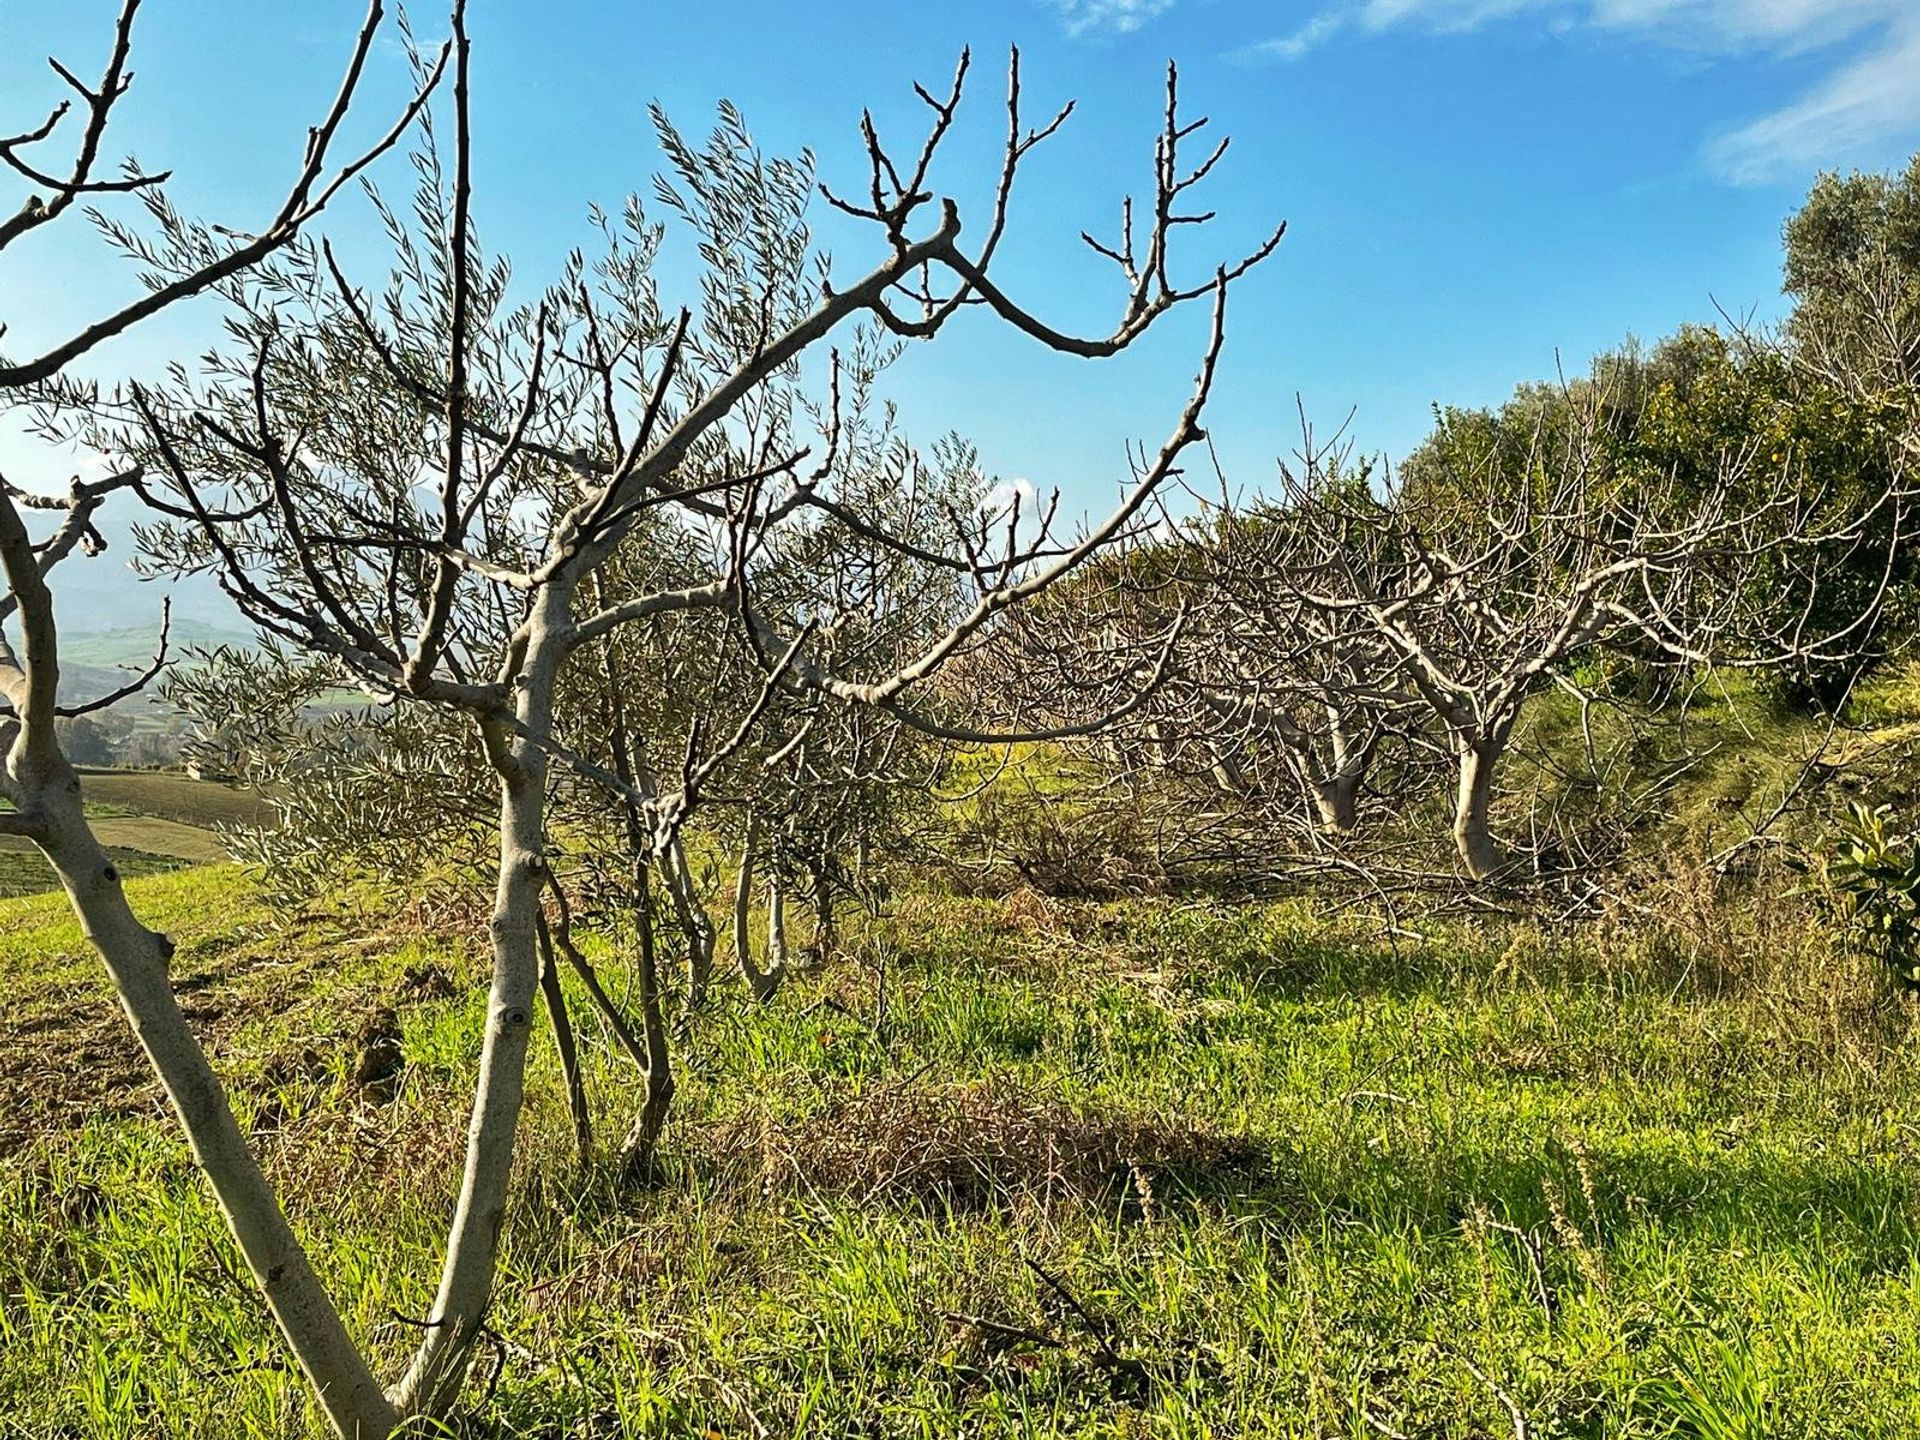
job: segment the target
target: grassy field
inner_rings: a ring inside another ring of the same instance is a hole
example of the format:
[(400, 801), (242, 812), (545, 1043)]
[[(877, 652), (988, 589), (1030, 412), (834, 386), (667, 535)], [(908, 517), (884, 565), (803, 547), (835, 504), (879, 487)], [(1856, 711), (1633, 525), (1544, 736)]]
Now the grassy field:
[[(259, 824), (271, 814), (263, 801), (250, 791), (177, 773), (101, 769), (82, 771), (83, 793), (96, 835), (124, 875), (144, 876), (196, 865), (217, 864), (229, 858), (217, 832), (220, 827)], [(18, 897), (51, 891), (58, 882), (29, 840), (0, 835), (0, 897)]]
[(82, 772), (83, 793), (90, 808), (101, 814), (117, 813), (153, 817), (208, 831), (223, 825), (259, 825), (270, 818), (270, 810), (256, 793), (213, 781), (197, 780), (179, 772), (91, 769)]
[[(538, 1044), (526, 1146), (472, 1436), (734, 1436), (1864, 1437), (1920, 1434), (1920, 1282), (1914, 1205), (1920, 1089), (1911, 1005), (1829, 945), (1794, 902), (1763, 892), (1716, 904), (1677, 879), (1656, 923), (1623, 919), (1573, 934), (1491, 923), (1387, 943), (1372, 927), (1294, 906), (1232, 909), (915, 898), (763, 1010), (730, 993), (692, 1023), (660, 1183), (624, 1198), (574, 1170), (550, 1044)], [(55, 896), (0, 903), (0, 1115), (0, 1436), (281, 1436), (308, 1423), (265, 1318), (72, 921)], [(393, 1366), (428, 1306), (466, 1124), (460, 1102), (475, 1065), (486, 966), (464, 937), (421, 941), (378, 914), (271, 911), (232, 868), (203, 868), (134, 882), (139, 908), (181, 939), (180, 988), (354, 1325)], [(357, 1096), (347, 1081), (360, 1025), (382, 1004), (397, 1011), (408, 1062), (397, 1100)], [(592, 1042), (607, 1137), (625, 1127), (628, 1075)]]
[[(30, 842), (9, 836), (0, 836), (0, 898), (13, 898), (50, 892), (58, 883), (51, 869)], [(196, 862), (114, 845), (103, 832), (101, 838), (110, 858), (124, 876), (140, 876), (168, 872)]]

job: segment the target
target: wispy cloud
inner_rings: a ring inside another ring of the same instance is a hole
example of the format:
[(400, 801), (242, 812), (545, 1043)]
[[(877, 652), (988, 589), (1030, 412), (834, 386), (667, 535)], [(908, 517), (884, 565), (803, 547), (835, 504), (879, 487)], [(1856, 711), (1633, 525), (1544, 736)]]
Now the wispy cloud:
[[(1235, 60), (1297, 60), (1350, 30), (1370, 35), (1403, 28), (1434, 34), (1457, 34), (1477, 29), (1489, 23), (1527, 13), (1546, 15), (1569, 8), (1562, 0), (1343, 0), (1337, 0), (1291, 32), (1250, 44), (1232, 53)], [(1660, 3), (1660, 0), (1620, 0), (1620, 3)]]
[(1176, 0), (1054, 0), (1069, 34), (1076, 37), (1100, 33), (1128, 33), (1139, 29), (1171, 8)]
[(1292, 32), (1249, 45), (1234, 53), (1234, 58), (1247, 61), (1267, 59), (1297, 60), (1347, 27), (1347, 17), (1337, 12), (1328, 11), (1314, 17)]
[(1702, 153), (1716, 173), (1734, 183), (1754, 183), (1844, 160), (1868, 145), (1920, 131), (1920, 0), (1336, 0), (1297, 28), (1234, 52), (1241, 60), (1296, 61), (1346, 33), (1365, 35), (1401, 30), (1437, 35), (1465, 33), (1504, 21), (1582, 28), (1714, 56), (1765, 55), (1780, 57), (1844, 48), (1850, 51), (1823, 80), (1803, 96), (1710, 141)]
[(1793, 54), (1841, 40), (1885, 21), (1898, 19), (1912, 8), (1907, 0), (1591, 0), (1591, 22), (1602, 28), (1662, 32), (1675, 42), (1713, 47), (1758, 45)]
[(1831, 74), (1809, 93), (1783, 108), (1717, 138), (1706, 147), (1706, 157), (1717, 172), (1736, 183), (1760, 183), (1834, 163), (1885, 140), (1920, 132), (1920, 17), (1886, 31), (1881, 43)]

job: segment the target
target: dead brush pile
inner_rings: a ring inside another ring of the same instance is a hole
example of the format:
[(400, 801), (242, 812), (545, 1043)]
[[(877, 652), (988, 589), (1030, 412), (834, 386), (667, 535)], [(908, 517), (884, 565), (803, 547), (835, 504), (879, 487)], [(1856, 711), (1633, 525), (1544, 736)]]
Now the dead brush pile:
[(705, 1157), (718, 1175), (769, 1194), (793, 1193), (848, 1196), (861, 1206), (878, 1203), (970, 1210), (1035, 1202), (1044, 1207), (1066, 1200), (1104, 1202), (1124, 1194), (1146, 1214), (1171, 1193), (1255, 1174), (1266, 1156), (1247, 1138), (1216, 1133), (1159, 1117), (1096, 1111), (1043, 1095), (1003, 1077), (943, 1086), (840, 1087), (821, 1106), (798, 1118), (757, 1111), (708, 1130)]

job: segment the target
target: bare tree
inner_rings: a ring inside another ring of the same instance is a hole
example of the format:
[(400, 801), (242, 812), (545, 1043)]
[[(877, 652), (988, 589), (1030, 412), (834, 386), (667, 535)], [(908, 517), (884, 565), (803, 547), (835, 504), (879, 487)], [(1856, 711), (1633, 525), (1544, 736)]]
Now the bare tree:
[[(1822, 519), (1823, 498), (1798, 489), (1788, 467), (1772, 463), (1751, 445), (1724, 453), (1708, 484), (1681, 486), (1671, 476), (1615, 474), (1605, 441), (1606, 399), (1594, 386), (1567, 386), (1553, 420), (1540, 419), (1515, 453), (1510, 439), (1440, 448), (1443, 461), (1382, 503), (1333, 497), (1312, 502), (1322, 526), (1372, 525), (1397, 563), (1389, 580), (1344, 557), (1381, 551), (1330, 545), (1322, 562), (1287, 582), (1300, 602), (1334, 623), (1361, 622), (1398, 662), (1409, 686), (1437, 721), (1454, 764), (1453, 841), (1470, 878), (1489, 882), (1510, 868), (1492, 827), (1497, 772), (1530, 696), (1555, 686), (1589, 702), (1566, 666), (1571, 658), (1594, 647), (1635, 647), (1648, 657), (1681, 666), (1772, 663), (1847, 652), (1863, 621), (1820, 634), (1807, 621), (1821, 582), (1821, 557), (1837, 539), (1864, 535), (1858, 514), (1833, 525)], [(1756, 616), (1749, 581), (1764, 558), (1780, 590)]]
[[(1240, 509), (1224, 504), (1191, 532), (1182, 568), (1200, 598), (1182, 640), (1166, 707), (1181, 707), (1172, 721), (1189, 737), (1203, 736), (1227, 786), (1247, 795), (1272, 794), (1276, 780), (1288, 783), (1308, 809), (1310, 824), (1331, 837), (1349, 836), (1359, 824), (1363, 796), (1384, 748), (1422, 757), (1420, 704), (1396, 651), (1354, 607), (1309, 604), (1307, 591), (1355, 599), (1395, 589), (1401, 555), (1372, 490), (1373, 466), (1351, 461), (1350, 446), (1319, 447), (1308, 429), (1296, 471), (1282, 464), (1278, 499)], [(1403, 766), (1391, 793), (1404, 797), (1410, 772)]]
[(1209, 868), (1252, 881), (1299, 871), (1305, 857), (1352, 850), (1365, 801), (1404, 803), (1430, 780), (1435, 755), (1421, 701), (1408, 680), (1402, 659), (1357, 609), (1315, 606), (1303, 592), (1376, 593), (1397, 585), (1401, 558), (1371, 490), (1372, 467), (1352, 461), (1349, 444), (1317, 445), (1308, 429), (1296, 471), (1283, 465), (1278, 496), (1239, 504), (1225, 490), (1185, 521), (1163, 520), (1154, 533), (1125, 552), (1113, 552), (1001, 633), (994, 663), (973, 679), (982, 704), (1018, 703), (1064, 714), (1087, 709), (1086, 693), (1106, 680), (1104, 668), (1086, 661), (1128, 646), (1149, 653), (1177, 633), (1160, 682), (1127, 711), (1106, 707), (1114, 722), (1077, 742), (1111, 797), (1122, 791), (1154, 834), (1158, 862), (1168, 873)]
[[(142, 471), (135, 465), (99, 481), (74, 481), (62, 495), (0, 483), (0, 561), (7, 583), (0, 619), (17, 624), (18, 642), (0, 636), (0, 741), (6, 752), (0, 787), (13, 810), (0, 815), (0, 831), (30, 838), (52, 863), (91, 942), (100, 952), (128, 1017), (176, 1110), (220, 1208), (292, 1351), (335, 1429), (344, 1435), (386, 1434), (395, 1415), (292, 1232), (235, 1119), (224, 1092), (176, 1002), (167, 974), (174, 944), (141, 924), (84, 815), (80, 780), (59, 747), (56, 718), (112, 703), (154, 677), (165, 658), (165, 626), (154, 668), (117, 693), (71, 708), (58, 703), (59, 639), (50, 575), (71, 554), (105, 548), (94, 517), (121, 490), (149, 494)], [(395, 143), (425, 101), (436, 71), (387, 135), (337, 169), (331, 158), (383, 21), (382, 5), (372, 0), (350, 55), (339, 91), (323, 120), (308, 133), (305, 154), (281, 206), (246, 239), (211, 241), (190, 262), (165, 271), (150, 266), (147, 293), (22, 359), (0, 358), (0, 397), (19, 405), (28, 389), (61, 379), (64, 368), (148, 316), (230, 281), (290, 242), (346, 184)], [(101, 178), (102, 151), (113, 112), (133, 81), (129, 65), (138, 0), (124, 0), (101, 79), (89, 86), (57, 60), (52, 67), (78, 100), (62, 102), (38, 126), (0, 140), (0, 159), (32, 188), (23, 206), (0, 225), (0, 250), (58, 221), (78, 204), (118, 194), (135, 194), (156, 214), (168, 213), (161, 186), (167, 176), (126, 168), (118, 178)], [(52, 165), (37, 158), (75, 113), (82, 129), (69, 162)], [(50, 512), (54, 527), (36, 538), (21, 511)], [(135, 233), (108, 220), (108, 231), (137, 244)]]
[[(1111, 333), (1084, 337), (1056, 329), (991, 279), (1021, 164), (1068, 116), (1027, 127), (1017, 53), (1008, 74), (1006, 143), (990, 215), (969, 248), (955, 201), (934, 198), (934, 164), (960, 110), (968, 59), (943, 97), (922, 89), (928, 131), (904, 157), (863, 124), (870, 185), (861, 197), (827, 199), (877, 232), (880, 259), (861, 277), (836, 282), (814, 250), (804, 214), (815, 185), (810, 163), (764, 159), (732, 109), (698, 149), (659, 117), (671, 173), (657, 185), (658, 202), (698, 238), (706, 271), (698, 311), (664, 306), (650, 266), (663, 231), (631, 200), (590, 267), (577, 254), (536, 303), (510, 305), (504, 265), (482, 262), (473, 232), (467, 37), (456, 7), (449, 165), (427, 130), (417, 226), (386, 210), (397, 263), (382, 293), (356, 290), (323, 247), (300, 246), (232, 294), (235, 344), (204, 378), (101, 399), (94, 413), (137, 417), (117, 438), (166, 477), (153, 553), (214, 574), (254, 624), (309, 654), (333, 659), (369, 691), (467, 716), (496, 775), (498, 856), (489, 1005), (463, 1179), (438, 1294), (414, 1359), (389, 1398), (398, 1414), (443, 1414), (456, 1396), (488, 1305), (514, 1150), (534, 994), (541, 981), (541, 895), (553, 888), (548, 781), (562, 769), (626, 801), (657, 851), (778, 697), (820, 697), (942, 735), (978, 733), (913, 701), (1000, 616), (1071, 573), (1127, 529), (1197, 439), (1223, 341), (1228, 287), (1274, 250), (1280, 233), (1189, 287), (1173, 277), (1172, 237), (1205, 218), (1182, 207), (1225, 152), (1224, 141), (1188, 169), (1180, 154), (1203, 124), (1179, 118), (1172, 70), (1145, 220), (1125, 208), (1120, 239), (1093, 247), (1122, 268), (1127, 300)], [(988, 514), (953, 514), (937, 548), (895, 532), (848, 478), (843, 394), (861, 384), (859, 349), (818, 353), (856, 320), (903, 339), (930, 339), (963, 309), (982, 308), (1048, 348), (1092, 359), (1121, 352), (1163, 315), (1192, 300), (1212, 304), (1211, 332), (1190, 399), (1120, 508), (1076, 539)], [(702, 611), (726, 618), (757, 661), (760, 702), (652, 791), (569, 744), (557, 703), (569, 661), (616, 632)], [(846, 629), (836, 535), (942, 568), (965, 598), (952, 621), (907, 654), (867, 655), (837, 643)], [(662, 527), (697, 571), (598, 598), (595, 581), (642, 527)], [(806, 610), (785, 616), (761, 594), (762, 558), (794, 536), (813, 536), (817, 583)], [(176, 223), (161, 258), (194, 254), (201, 235)], [(816, 354), (827, 395), (809, 400), (801, 361)]]

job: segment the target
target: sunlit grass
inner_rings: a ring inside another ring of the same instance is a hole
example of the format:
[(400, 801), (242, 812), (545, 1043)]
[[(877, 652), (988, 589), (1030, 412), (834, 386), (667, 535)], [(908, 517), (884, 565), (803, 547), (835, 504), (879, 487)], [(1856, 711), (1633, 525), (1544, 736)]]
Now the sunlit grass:
[[(486, 1435), (1510, 1435), (1515, 1404), (1538, 1435), (1901, 1436), (1920, 1428), (1920, 1317), (1911, 1180), (1920, 1151), (1910, 1011), (1778, 900), (1729, 905), (1716, 933), (1677, 924), (1558, 936), (1529, 927), (1448, 928), (1411, 947), (1296, 905), (1265, 909), (1057, 906), (910, 897), (843, 957), (760, 1009), (730, 991), (690, 1028), (662, 1182), (627, 1198), (574, 1171), (552, 1056), (538, 1047), (525, 1159), (478, 1396)], [(357, 1331), (393, 1366), (418, 1336), (450, 1207), (483, 1002), (484, 967), (469, 943), (380, 935), (368, 916), (274, 915), (229, 869), (137, 881), (140, 908), (183, 934), (182, 972), (220, 1002), (214, 1052)], [(305, 1405), (181, 1142), (152, 1112), (41, 1129), (0, 1171), (0, 1420), (23, 1436), (299, 1434)], [(11, 995), (48, 988), (110, 1006), (74, 927), (50, 897), (0, 907)], [(353, 1095), (347, 1077), (358, 1020), (380, 1002), (398, 1006), (410, 1068), (392, 1105)], [(630, 1075), (586, 1023), (604, 1137), (617, 1140), (635, 1098)], [(875, 1153), (809, 1140), (869, 1115)], [(1099, 1145), (1066, 1156), (1082, 1130), (1135, 1147), (1103, 1171)], [(1011, 1148), (1025, 1135), (1056, 1161)]]

